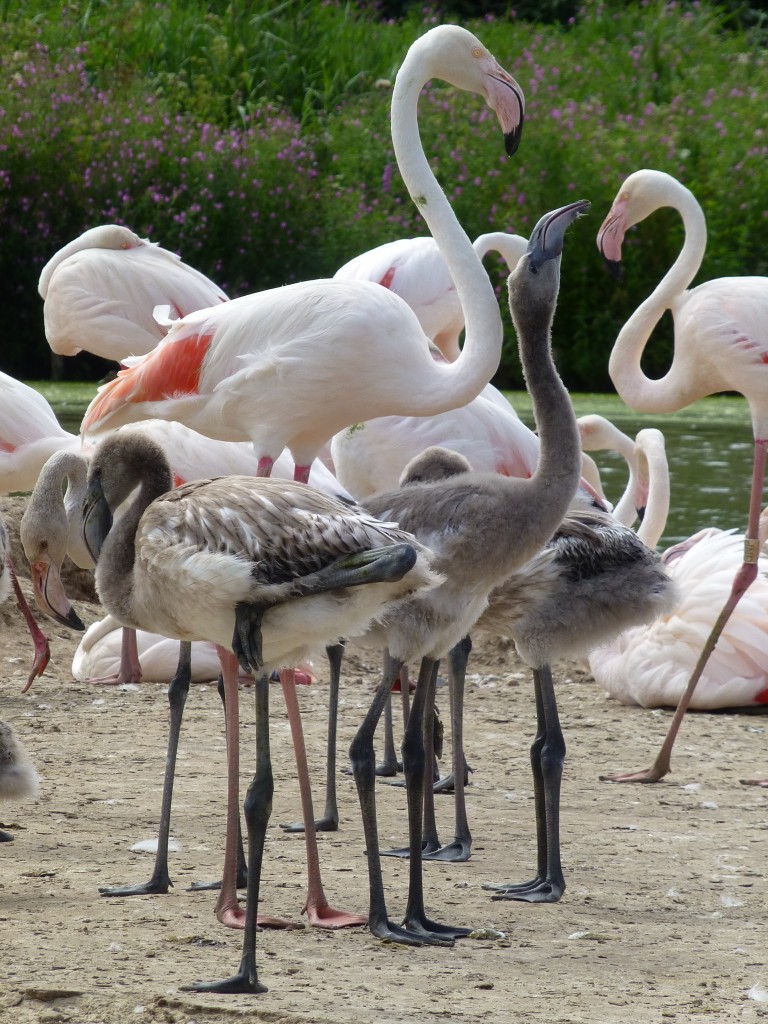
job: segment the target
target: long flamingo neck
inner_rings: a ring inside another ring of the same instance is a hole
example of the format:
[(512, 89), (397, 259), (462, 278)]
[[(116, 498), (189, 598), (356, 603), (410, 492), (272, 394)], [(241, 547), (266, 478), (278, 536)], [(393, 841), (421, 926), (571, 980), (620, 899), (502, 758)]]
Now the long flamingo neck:
[(553, 308), (544, 308), (539, 304), (516, 304), (512, 311), (519, 342), (521, 361), (532, 402), (540, 444), (538, 466), (529, 484), (547, 497), (540, 507), (550, 510), (553, 520), (553, 532), (567, 511), (576, 492), (581, 476), (582, 455), (580, 434), (568, 391), (562, 383), (553, 361), (551, 349), (551, 325), (554, 312)]
[(638, 537), (649, 547), (657, 547), (666, 525), (670, 506), (670, 488), (668, 464), (665, 452), (662, 444), (653, 443), (647, 447), (641, 445), (640, 460), (643, 470), (641, 474), (647, 481), (647, 499), (643, 520), (637, 531)]
[(663, 378), (652, 380), (643, 373), (641, 366), (642, 354), (653, 330), (663, 315), (684, 293), (700, 268), (706, 247), (707, 236), (705, 218), (699, 204), (688, 190), (680, 186), (673, 200), (667, 203), (679, 212), (682, 218), (685, 232), (684, 244), (676, 260), (651, 294), (634, 312), (619, 333), (609, 361), (609, 373), (619, 394), (628, 405), (637, 411), (665, 413), (677, 410), (700, 396), (698, 392), (687, 394), (691, 382), (679, 379), (674, 362), (670, 370)]
[(424, 77), (423, 67), (408, 55), (398, 73), (392, 99), (392, 136), (395, 156), (408, 191), (425, 220), (453, 278), (465, 317), (465, 342), (459, 358), (453, 363), (440, 365), (441, 387), (430, 395), (431, 406), (422, 410), (423, 414), (438, 412), (465, 404), (476, 396), (498, 369), (502, 343), (502, 324), (496, 298), (488, 276), (430, 167), (422, 149), (417, 120), (419, 93), (431, 76)]
[[(144, 512), (154, 499), (171, 489), (171, 475), (166, 466), (161, 471), (151, 467), (150, 472), (140, 483), (132, 500), (122, 505), (120, 515), (116, 518), (102, 547), (97, 566), (97, 584), (103, 601), (113, 607), (117, 606), (123, 615), (132, 618), (132, 598), (136, 553), (136, 536), (140, 520)], [(110, 599), (105, 601), (106, 596), (103, 592), (108, 586), (111, 591)], [(108, 572), (98, 572), (103, 565), (108, 565)]]

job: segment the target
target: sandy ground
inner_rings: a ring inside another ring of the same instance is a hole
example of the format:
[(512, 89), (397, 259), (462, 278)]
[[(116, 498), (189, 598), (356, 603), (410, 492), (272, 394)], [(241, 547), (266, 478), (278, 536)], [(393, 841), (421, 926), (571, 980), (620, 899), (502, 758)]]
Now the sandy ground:
[[(668, 779), (660, 785), (620, 787), (598, 782), (600, 772), (648, 765), (668, 723), (669, 712), (625, 708), (608, 699), (577, 665), (559, 666), (559, 700), (568, 749), (562, 801), (563, 856), (568, 888), (560, 904), (540, 906), (491, 901), (482, 883), (528, 878), (535, 864), (535, 836), (528, 752), (534, 724), (530, 679), (508, 646), (485, 646), (472, 657), (467, 699), (467, 750), (474, 772), (467, 795), (474, 851), (467, 864), (425, 864), (427, 908), (437, 920), (499, 930), (504, 938), (466, 938), (450, 949), (410, 948), (381, 943), (361, 927), (336, 933), (306, 928), (258, 933), (258, 970), (269, 992), (258, 996), (201, 995), (182, 990), (190, 982), (230, 976), (240, 962), (241, 934), (216, 924), (213, 893), (186, 891), (190, 881), (219, 877), (223, 847), (225, 746), (216, 686), (194, 686), (184, 721), (172, 829), (179, 850), (170, 856), (175, 886), (168, 895), (107, 900), (97, 886), (148, 879), (153, 858), (130, 847), (156, 834), (167, 729), (165, 686), (149, 683), (121, 690), (76, 684), (70, 676), (76, 635), (47, 622), (53, 657), (44, 677), (22, 696), (31, 647), (23, 623), (11, 601), (0, 612), (0, 661), (4, 670), (2, 717), (14, 726), (42, 775), (39, 800), (0, 807), (0, 821), (16, 838), (0, 848), (0, 1020), (16, 1023), (222, 1022), (241, 1019), (279, 1024), (430, 1021), (598, 1024), (756, 1020), (768, 1012), (767, 925), (768, 791), (740, 785), (740, 778), (768, 773), (767, 719), (739, 714), (694, 715), (686, 722)], [(305, 886), (303, 838), (283, 833), (278, 824), (300, 817), (290, 738), (279, 687), (273, 686), (271, 727), (276, 793), (264, 864), (263, 909), (300, 922)], [(319, 837), (324, 882), (330, 902), (358, 912), (367, 908), (367, 873), (356, 792), (349, 776), (339, 771), (340, 831)], [(376, 679), (376, 666), (352, 658), (344, 678), (339, 747), (341, 768)], [(325, 666), (318, 665), (319, 681), (300, 692), (310, 759), (320, 781), (324, 752), (327, 690)], [(382, 844), (402, 845), (406, 838), (404, 790), (378, 783)], [(390, 914), (396, 920), (406, 902), (406, 862), (383, 860)], [(245, 784), (253, 736), (253, 701), (242, 691)], [(452, 799), (444, 795), (436, 801), (442, 838), (452, 837)], [(97, 603), (77, 602), (86, 624), (101, 616)], [(19, 502), (0, 503), (12, 520)], [(447, 696), (443, 689), (438, 700), (447, 721)]]

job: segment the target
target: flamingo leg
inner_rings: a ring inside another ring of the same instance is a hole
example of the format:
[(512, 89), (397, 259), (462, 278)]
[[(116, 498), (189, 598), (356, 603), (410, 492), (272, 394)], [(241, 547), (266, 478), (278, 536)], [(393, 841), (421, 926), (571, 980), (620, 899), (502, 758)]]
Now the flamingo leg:
[(560, 854), (560, 791), (566, 749), (558, 714), (554, 687), (550, 667), (545, 665), (533, 671), (537, 716), (537, 735), (531, 747), (530, 757), (533, 775), (537, 833), (537, 874), (531, 881), (523, 883), (505, 883), (482, 886), (495, 892), (493, 900), (513, 900), (541, 903), (558, 902), (566, 889)]
[(641, 771), (599, 776), (602, 781), (618, 783), (638, 782), (643, 783), (654, 783), (664, 778), (670, 771), (671, 752), (684, 717), (698, 682), (725, 626), (741, 598), (757, 576), (760, 549), (759, 526), (765, 470), (768, 439), (755, 439), (754, 460), (748, 523), (744, 545), (744, 561), (736, 575), (728, 598), (716, 620), (702, 650), (674, 714), (664, 741), (651, 768)]
[[(470, 770), (463, 752), (463, 708), (466, 667), (472, 647), (471, 637), (467, 636), (449, 653), (449, 693), (453, 750), (457, 741), (456, 725), (458, 720), (460, 732), (458, 741), (461, 746), (462, 752), (460, 769), (464, 785), (459, 800), (464, 801), (464, 790), (468, 784)], [(435, 794), (454, 793), (456, 774), (452, 767), (451, 772), (434, 783), (433, 790)], [(457, 720), (454, 704), (458, 685), (462, 686), (459, 698), (461, 705), (460, 716)], [(471, 837), (468, 831), (468, 825), (465, 818), (464, 825), (460, 826), (457, 817), (457, 832), (467, 831), (466, 837), (471, 847)], [(457, 816), (465, 813), (460, 810), (457, 802), (455, 802)], [(452, 764), (457, 760), (453, 755)]]
[[(422, 818), (426, 769), (425, 737), (424, 728), (426, 720), (431, 731), (433, 717), (425, 718), (426, 711), (433, 702), (439, 662), (426, 656), (422, 661), (409, 717), (402, 744), (402, 751), (408, 808), (409, 838), (409, 891), (404, 924), (407, 932), (431, 944), (452, 945), (455, 939), (469, 934), (470, 929), (439, 924), (427, 918), (424, 905), (422, 851)], [(432, 759), (429, 763), (429, 785), (431, 790)]]
[(398, 761), (394, 740), (392, 705), (392, 692), (384, 706), (384, 749), (383, 760), (375, 766), (376, 775), (380, 777), (393, 777), (401, 770), (402, 766)]
[(20, 587), (10, 555), (6, 555), (6, 560), (9, 576), (19, 608), (26, 621), (35, 649), (35, 654), (33, 664), (21, 693), (27, 692), (35, 678), (42, 675), (50, 659), (50, 649), (48, 639), (39, 628)]
[[(452, 842), (432, 852), (423, 854), (424, 859), (454, 862), (463, 862), (468, 860), (471, 854), (472, 838), (468, 823), (465, 794), (466, 763), (464, 757), (463, 730), (463, 715), (466, 668), (472, 647), (471, 637), (467, 636), (449, 652), (450, 677), (452, 748), (454, 791), (455, 832)], [(433, 792), (438, 792), (437, 783), (433, 788)]]
[(182, 718), (191, 680), (191, 642), (181, 642), (179, 649), (179, 661), (168, 691), (169, 713), (169, 733), (158, 836), (158, 843), (153, 873), (147, 882), (134, 885), (107, 887), (99, 887), (101, 896), (109, 897), (167, 893), (172, 884), (168, 868), (168, 848), (174, 778)]
[(350, 746), (350, 757), (359, 798), (366, 846), (369, 880), (369, 929), (374, 936), (402, 944), (421, 945), (430, 940), (413, 935), (389, 921), (386, 908), (379, 850), (378, 830), (376, 813), (374, 733), (401, 664), (385, 652), (383, 674), (368, 711)]
[[(247, 868), (244, 850), (240, 820), (238, 815), (237, 861), (236, 880), (236, 889), (246, 888), (247, 883)], [(192, 882), (187, 891), (206, 891), (219, 890), (221, 886), (221, 879), (210, 882)], [(226, 729), (226, 698), (223, 675), (220, 671), (218, 678), (217, 689), (225, 715), (225, 731)], [(271, 918), (260, 923), (267, 927), (271, 926), (288, 928), (293, 926), (291, 922), (276, 918)]]
[(307, 899), (304, 908), (311, 926), (333, 929), (365, 924), (367, 919), (359, 915), (335, 909), (328, 904), (322, 885), (311, 789), (300, 710), (296, 693), (293, 670), (286, 669), (279, 672), (293, 741), (302, 805), (306, 850), (308, 881)]
[[(315, 831), (338, 831), (339, 817), (336, 787), (336, 755), (338, 710), (341, 668), (345, 646), (343, 641), (326, 648), (330, 672), (326, 775), (326, 797), (323, 817), (315, 821)], [(287, 833), (304, 832), (304, 821), (288, 824), (284, 824), (280, 826)]]
[[(268, 990), (258, 979), (255, 953), (257, 925), (257, 913), (265, 838), (272, 805), (274, 786), (269, 743), (269, 679), (265, 673), (256, 678), (256, 769), (244, 803), (244, 812), (248, 835), (248, 880), (242, 956), (238, 972), (230, 978), (220, 981), (195, 983), (186, 989), (195, 991), (226, 993), (261, 993)], [(232, 689), (237, 695), (237, 662), (233, 656), (225, 660), (220, 653), (227, 697), (228, 726), (234, 728), (237, 723), (233, 712)], [(236, 860), (230, 856), (230, 872)], [(228, 732), (233, 741), (235, 732)]]
[(101, 685), (108, 686), (113, 685), (136, 684), (142, 682), (142, 671), (139, 658), (136, 631), (128, 627), (123, 627), (121, 638), (121, 654), (120, 667), (118, 673), (109, 676), (88, 678), (87, 682), (91, 685)]

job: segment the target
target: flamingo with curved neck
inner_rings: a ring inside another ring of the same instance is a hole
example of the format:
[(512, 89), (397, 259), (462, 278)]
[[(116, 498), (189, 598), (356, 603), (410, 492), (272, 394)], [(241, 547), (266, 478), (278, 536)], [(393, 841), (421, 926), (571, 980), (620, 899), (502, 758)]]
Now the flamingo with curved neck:
[(289, 447), (297, 464), (296, 479), (306, 479), (306, 467), (335, 433), (352, 423), (384, 415), (429, 415), (466, 404), (480, 392), (498, 367), (502, 342), (502, 325), (495, 293), (478, 257), (429, 166), (421, 144), (417, 120), (418, 94), (433, 76), (484, 97), (497, 114), (511, 154), (519, 142), (525, 104), (520, 88), (472, 33), (452, 24), (433, 28), (412, 45), (397, 76), (392, 101), (392, 138), (402, 177), (447, 262), (466, 316), (466, 342), (455, 363), (435, 363), (428, 339), (408, 305), (386, 289), (369, 282), (323, 280), (299, 283), (243, 297), (182, 318), (153, 352), (105, 386), (86, 412), (82, 432), (101, 430), (149, 416), (179, 419), (203, 433), (229, 440), (251, 439), (265, 476), (284, 447)]
[[(663, 206), (671, 206), (681, 214), (686, 236), (681, 252), (661, 282), (631, 316), (618, 335), (609, 362), (609, 373), (622, 399), (635, 410), (646, 412), (673, 412), (706, 395), (731, 390), (740, 392), (748, 401), (753, 427), (755, 455), (743, 562), (734, 579), (731, 592), (714, 623), (676, 711), (672, 727), (651, 769), (605, 777), (608, 782), (657, 782), (670, 771), (669, 750), (698, 681), (724, 627), (739, 600), (756, 577), (760, 546), (759, 529), (768, 442), (768, 278), (755, 276), (719, 278), (688, 289), (702, 262), (706, 244), (706, 227), (703, 213), (692, 192), (670, 175), (656, 170), (645, 169), (634, 172), (625, 180), (599, 232), (596, 244), (610, 264), (619, 262), (625, 232)], [(675, 330), (673, 361), (668, 372), (656, 382), (644, 376), (640, 364), (642, 352), (656, 324), (667, 309), (672, 313)]]

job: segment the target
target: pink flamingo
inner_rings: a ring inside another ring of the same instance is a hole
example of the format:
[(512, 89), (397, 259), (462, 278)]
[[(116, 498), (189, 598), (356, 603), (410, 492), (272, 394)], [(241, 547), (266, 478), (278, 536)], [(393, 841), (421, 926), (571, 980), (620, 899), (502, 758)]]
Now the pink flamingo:
[[(703, 213), (693, 194), (676, 179), (660, 171), (644, 169), (631, 174), (622, 185), (597, 237), (598, 247), (610, 263), (618, 264), (625, 232), (663, 206), (671, 206), (681, 214), (685, 231), (684, 245), (676, 261), (648, 298), (640, 305), (620, 331), (610, 357), (609, 371), (619, 394), (630, 407), (642, 412), (670, 412), (683, 408), (699, 398), (722, 391), (738, 391), (746, 397), (751, 413), (755, 448), (753, 475), (743, 559), (730, 593), (707, 638), (676, 711), (668, 735), (651, 769), (609, 777), (611, 782), (657, 782), (666, 775), (670, 767), (670, 751), (698, 681), (727, 620), (756, 576), (760, 549), (759, 528), (768, 435), (768, 277), (749, 276), (714, 279), (689, 290), (690, 283), (700, 267), (706, 247), (706, 227)], [(672, 312), (675, 328), (674, 356), (670, 369), (661, 379), (651, 380), (641, 372), (640, 357), (654, 327), (667, 309)]]
[[(654, 707), (678, 704), (700, 652), (702, 639), (711, 627), (712, 609), (723, 605), (741, 562), (744, 538), (734, 530), (706, 528), (664, 551), (661, 559), (678, 590), (679, 600), (673, 609), (649, 624), (628, 629), (615, 639), (590, 651), (588, 661), (595, 680), (614, 698), (626, 704)], [(757, 706), (768, 704), (768, 660), (765, 655), (765, 624), (768, 611), (768, 559), (762, 542), (759, 556), (758, 575), (729, 618), (692, 694), (689, 707), (701, 710)], [(670, 504), (669, 474), (663, 434), (655, 429), (640, 430), (634, 443), (613, 426), (613, 435), (603, 434), (605, 446), (626, 452), (627, 441), (632, 449), (627, 457), (634, 468), (636, 503), (645, 510), (638, 534), (651, 548), (657, 545), (665, 526)], [(760, 519), (761, 542), (768, 531), (768, 509)], [(592, 437), (596, 449), (599, 436)]]
[(306, 469), (330, 437), (350, 424), (381, 415), (432, 415), (467, 403), (488, 383), (499, 363), (502, 338), (501, 317), (491, 283), (426, 160), (418, 132), (417, 107), (420, 88), (432, 77), (440, 77), (462, 89), (482, 94), (497, 114), (511, 153), (518, 146), (523, 116), (523, 95), (518, 85), (473, 35), (456, 25), (442, 25), (417, 40), (400, 70), (392, 104), (392, 135), (400, 171), (452, 273), (466, 318), (466, 341), (455, 363), (434, 362), (429, 341), (413, 312), (399, 296), (370, 282), (331, 280), (304, 282), (251, 295), (182, 318), (153, 352), (103, 388), (86, 413), (82, 430), (92, 431), (151, 416), (180, 419), (199, 431), (228, 439), (251, 439), (265, 475), (284, 446), (290, 448), (297, 466), (297, 479), (306, 479)]
[(226, 294), (204, 275), (181, 261), (179, 257), (120, 225), (108, 224), (91, 228), (63, 247), (50, 259), (41, 272), (38, 289), (43, 300), (45, 333), (52, 351), (60, 355), (72, 356), (83, 350), (117, 362), (151, 351), (166, 333), (166, 328), (154, 319), (155, 306), (168, 306), (179, 316), (226, 301)]

